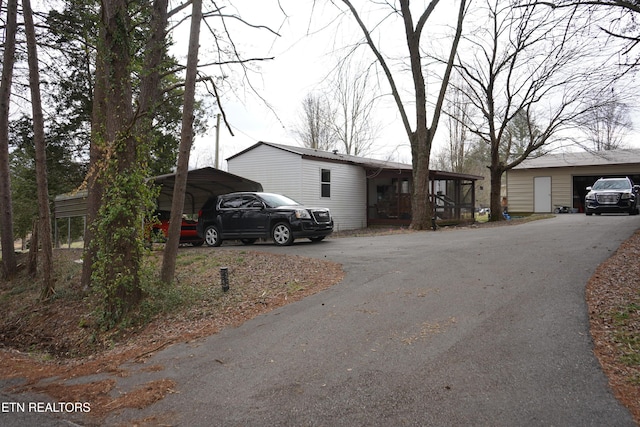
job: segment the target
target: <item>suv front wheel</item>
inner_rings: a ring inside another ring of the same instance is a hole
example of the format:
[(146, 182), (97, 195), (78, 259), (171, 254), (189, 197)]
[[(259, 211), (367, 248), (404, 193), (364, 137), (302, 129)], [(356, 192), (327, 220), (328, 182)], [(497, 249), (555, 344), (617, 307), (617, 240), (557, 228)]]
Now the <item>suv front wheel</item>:
[(292, 244), (294, 240), (293, 235), (291, 228), (288, 224), (284, 222), (280, 222), (275, 225), (272, 230), (272, 237), (276, 245), (283, 246), (287, 246)]
[(204, 233), (205, 241), (208, 246), (216, 247), (221, 246), (222, 242), (219, 231), (217, 227), (212, 225), (206, 228)]

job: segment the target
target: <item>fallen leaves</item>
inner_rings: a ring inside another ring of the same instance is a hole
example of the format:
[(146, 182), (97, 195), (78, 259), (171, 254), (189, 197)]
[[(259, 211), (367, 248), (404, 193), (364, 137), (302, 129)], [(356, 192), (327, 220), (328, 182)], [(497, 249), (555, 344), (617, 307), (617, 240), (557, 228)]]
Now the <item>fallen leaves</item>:
[(600, 265), (587, 284), (586, 297), (589, 312), (591, 331), (594, 343), (594, 351), (604, 371), (609, 379), (609, 383), (616, 396), (631, 412), (636, 422), (640, 425), (640, 230), (624, 242), (610, 258)]
[[(3, 362), (0, 366), (0, 378), (22, 378), (22, 383), (5, 391), (14, 393), (29, 392), (43, 393), (61, 402), (91, 402), (90, 416), (96, 423), (111, 412), (129, 408), (143, 408), (163, 398), (174, 391), (175, 383), (167, 379), (156, 380), (115, 397), (115, 377), (125, 377), (130, 374), (124, 363), (130, 361), (141, 362), (174, 342), (186, 342), (213, 334), (228, 325), (237, 325), (258, 315), (325, 289), (341, 281), (344, 275), (340, 264), (295, 256), (276, 255), (244, 250), (217, 250), (213, 248), (199, 248), (191, 250), (186, 249), (179, 254), (175, 288), (180, 295), (179, 303), (169, 301), (168, 308), (143, 327), (102, 334), (94, 328), (92, 297), (79, 292), (80, 266), (74, 261), (82, 255), (75, 250), (55, 250), (58, 275), (56, 298), (44, 305), (38, 301), (39, 286), (30, 279), (1, 285), (0, 293), (4, 306), (0, 316), (0, 340), (6, 347), (0, 352)], [(222, 265), (228, 267), (230, 288), (227, 292), (222, 291), (219, 269)], [(99, 373), (107, 374), (104, 380), (86, 382), (83, 377)], [(149, 263), (160, 262), (160, 253), (152, 253)], [(162, 367), (155, 365), (147, 369), (161, 373)], [(155, 419), (140, 422), (155, 424)]]

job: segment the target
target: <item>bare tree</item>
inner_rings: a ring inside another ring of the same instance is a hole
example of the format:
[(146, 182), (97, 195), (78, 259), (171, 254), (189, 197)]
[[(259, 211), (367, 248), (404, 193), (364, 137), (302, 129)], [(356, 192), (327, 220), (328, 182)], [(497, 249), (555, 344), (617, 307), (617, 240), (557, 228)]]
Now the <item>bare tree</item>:
[(601, 151), (618, 149), (624, 147), (624, 141), (626, 134), (632, 127), (629, 111), (629, 107), (625, 104), (616, 100), (612, 100), (612, 102), (601, 105), (596, 105), (581, 118), (579, 122), (580, 128), (584, 130), (586, 134), (588, 143), (587, 150)]
[(368, 155), (379, 132), (378, 123), (374, 117), (375, 106), (378, 98), (371, 82), (371, 70), (369, 66), (361, 72), (361, 67), (352, 68), (352, 62), (347, 60), (342, 62), (337, 71), (336, 76), (331, 85), (331, 96), (335, 103), (332, 127), (337, 145), (341, 145), (345, 153), (357, 156)]
[(168, 238), (164, 253), (161, 274), (161, 280), (166, 283), (170, 283), (174, 280), (177, 253), (179, 245), (183, 209), (185, 197), (190, 153), (193, 140), (193, 133), (195, 94), (200, 36), (200, 29), (202, 18), (202, 0), (192, 0), (192, 11), (186, 74), (181, 136), (176, 174), (172, 202), (170, 223), (168, 233)]
[(2, 247), (2, 266), (1, 275), (5, 278), (10, 279), (16, 271), (17, 265), (14, 248), (13, 217), (9, 160), (9, 113), (11, 90), (15, 57), (17, 25), (17, 0), (7, 0), (7, 18), (5, 30), (3, 60), (0, 87), (0, 235)]
[(454, 172), (467, 172), (465, 169), (465, 159), (469, 142), (469, 132), (465, 123), (470, 114), (470, 105), (463, 92), (462, 86), (459, 81), (451, 87), (448, 92), (445, 109), (447, 117), (446, 125), (448, 129), (448, 145), (444, 148), (442, 163), (445, 169)]
[[(557, 138), (561, 131), (574, 125), (576, 120), (593, 106), (593, 102), (602, 102), (607, 93), (606, 84), (611, 81), (611, 75), (602, 62), (596, 63), (596, 46), (592, 39), (583, 36), (584, 25), (572, 9), (565, 13), (535, 4), (514, 7), (511, 2), (500, 0), (486, 0), (482, 11), (488, 21), (479, 23), (479, 28), (466, 39), (471, 49), (458, 57), (458, 70), (467, 88), (465, 92), (475, 111), (467, 121), (469, 129), (490, 147), (491, 212), (501, 212), (501, 185), (503, 173), (519, 164), (530, 155)], [(502, 215), (493, 215), (491, 220), (502, 220)]]
[[(194, 111), (196, 92), (196, 83), (201, 80), (210, 84), (212, 93), (216, 99), (222, 115), (226, 119), (226, 115), (222, 106), (222, 101), (216, 79), (205, 75), (201, 69), (215, 65), (219, 66), (231, 64), (241, 65), (245, 78), (248, 71), (248, 64), (254, 61), (260, 61), (268, 58), (261, 58), (243, 59), (242, 55), (237, 51), (226, 20), (236, 21), (250, 27), (267, 30), (274, 34), (278, 35), (266, 27), (252, 25), (237, 15), (223, 12), (224, 6), (219, 7), (214, 0), (212, 10), (204, 12), (202, 0), (192, 0), (191, 25), (186, 70), (186, 76), (182, 120), (181, 138), (176, 173), (167, 243), (165, 249), (161, 271), (161, 280), (167, 283), (171, 283), (175, 275), (176, 260), (180, 237), (181, 223), (185, 197), (190, 153), (192, 145), (194, 132)], [(198, 65), (200, 40), (200, 29), (203, 22), (214, 38), (220, 50), (217, 54), (218, 61)], [(224, 33), (228, 37), (229, 49), (222, 48), (222, 41), (220, 36), (207, 21), (207, 18), (219, 19)], [(223, 53), (232, 56), (230, 60), (222, 60)]]
[(29, 82), (31, 93), (31, 101), (34, 129), (35, 158), (39, 219), (38, 223), (40, 243), (42, 250), (42, 264), (43, 280), (41, 288), (41, 298), (45, 300), (50, 298), (55, 292), (53, 277), (53, 252), (47, 175), (46, 158), (46, 147), (43, 115), (40, 88), (40, 82), (35, 29), (30, 0), (22, 0), (27, 42), (29, 71)]
[[(429, 199), (429, 175), (431, 150), (442, 110), (443, 103), (460, 37), (467, 4), (467, 0), (460, 0), (455, 30), (440, 82), (437, 86), (435, 99), (430, 116), (428, 112), (428, 96), (425, 75), (424, 53), (422, 39), (427, 24), (440, 0), (431, 0), (415, 22), (409, 0), (399, 0), (399, 9), (394, 4), (386, 1), (385, 5), (391, 8), (388, 15), (381, 19), (385, 20), (390, 16), (396, 16), (402, 19), (412, 79), (412, 98), (411, 103), (404, 102), (397, 84), (401, 71), (394, 72), (381, 49), (381, 44), (377, 42), (373, 32), (381, 27), (381, 21), (367, 25), (359, 12), (350, 0), (343, 0), (362, 31), (366, 42), (383, 70), (391, 89), (391, 93), (399, 113), (411, 147), (413, 175), (412, 202), (412, 219), (411, 228), (416, 229), (427, 229), (431, 227), (432, 210)], [(412, 125), (407, 107), (410, 103), (415, 109), (415, 120)], [(393, 57), (397, 57), (396, 51)]]
[(340, 63), (326, 90), (327, 96), (308, 94), (303, 101), (299, 121), (294, 130), (296, 137), (305, 147), (328, 151), (336, 149), (350, 155), (362, 156), (369, 153), (379, 131), (379, 126), (373, 116), (377, 99), (375, 91), (370, 82), (370, 67), (363, 71), (352, 69), (351, 62), (348, 58)]
[(298, 124), (294, 128), (293, 132), (298, 140), (303, 146), (324, 151), (328, 151), (334, 149), (333, 134), (333, 130), (334, 114), (326, 98), (309, 93), (302, 102), (302, 108)]
[(636, 0), (550, 0), (531, 2), (555, 8), (565, 8), (570, 9), (581, 8), (591, 15), (591, 25), (596, 26), (608, 36), (622, 42), (624, 46), (616, 53), (620, 58), (620, 63), (630, 69), (637, 67), (640, 63), (640, 53), (638, 49), (640, 42), (640, 31), (637, 23), (640, 16), (640, 3)]

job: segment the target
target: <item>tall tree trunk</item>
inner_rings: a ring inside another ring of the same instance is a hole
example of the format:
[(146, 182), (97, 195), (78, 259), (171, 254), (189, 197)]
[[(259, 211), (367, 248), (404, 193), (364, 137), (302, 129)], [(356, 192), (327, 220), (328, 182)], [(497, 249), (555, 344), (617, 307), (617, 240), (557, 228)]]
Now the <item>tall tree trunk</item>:
[(42, 109), (35, 29), (31, 7), (30, 0), (22, 0), (28, 51), (29, 77), (31, 94), (31, 100), (34, 129), (35, 159), (39, 217), (39, 232), (42, 250), (42, 264), (43, 280), (41, 288), (41, 298), (45, 300), (51, 297), (55, 292), (52, 272), (53, 266), (53, 255), (48, 187), (46, 161), (46, 150), (43, 113)]
[(491, 150), (491, 166), (489, 166), (491, 187), (490, 192), (490, 221), (501, 221), (505, 219), (502, 213), (501, 193), (502, 187), (502, 174), (505, 172), (504, 163), (501, 159), (500, 150), (500, 139), (495, 136), (496, 131), (490, 123), (490, 134), (492, 135)]
[(34, 219), (32, 225), (32, 230), (31, 237), (29, 243), (29, 247), (27, 267), (27, 272), (30, 278), (35, 279), (37, 276), (37, 262), (39, 246), (39, 242), (38, 219)]
[[(93, 224), (98, 217), (98, 213), (102, 202), (104, 186), (99, 178), (106, 153), (102, 138), (106, 133), (105, 125), (107, 106), (107, 95), (110, 91), (109, 86), (109, 64), (104, 55), (98, 55), (96, 63), (96, 79), (92, 118), (92, 141), (90, 149), (90, 161), (91, 167), (86, 179), (88, 193), (87, 204), (87, 222), (88, 226), (85, 232), (85, 250), (82, 277), (82, 283), (85, 289), (90, 285), (93, 268), (93, 264), (97, 254), (96, 244), (91, 244), (95, 236)], [(138, 112), (139, 117), (136, 121), (135, 134), (140, 139), (140, 146), (147, 146), (147, 138), (150, 134), (155, 109), (161, 100), (162, 89), (160, 85), (160, 67), (166, 47), (166, 30), (168, 19), (168, 0), (154, 0), (150, 36), (145, 49), (145, 58), (140, 88)], [(107, 37), (102, 34), (101, 39)]]
[[(137, 171), (137, 154), (135, 137), (130, 133), (133, 120), (131, 76), (130, 62), (131, 58), (129, 39), (130, 24), (126, 0), (103, 0), (103, 22), (107, 28), (105, 40), (107, 47), (104, 52), (108, 57), (108, 95), (105, 118), (106, 129), (106, 145), (115, 159), (110, 159), (112, 169), (106, 175), (110, 181), (104, 183), (110, 192), (105, 198), (107, 209), (119, 209), (119, 206), (108, 206), (115, 201), (127, 200), (132, 202), (127, 210), (117, 215), (103, 232), (100, 251), (117, 256), (105, 269), (105, 285), (110, 286), (126, 274), (130, 280), (118, 284), (111, 296), (108, 307), (114, 318), (118, 318), (138, 303), (142, 296), (138, 275), (140, 267), (141, 257), (136, 240), (140, 224), (135, 221), (140, 217), (136, 213), (140, 208), (137, 201), (135, 184), (127, 179)], [(110, 236), (110, 231), (118, 232), (118, 236)], [(118, 197), (123, 190), (123, 198)]]
[(431, 227), (432, 210), (429, 198), (430, 191), (429, 184), (429, 162), (431, 143), (428, 130), (425, 126), (421, 132), (415, 132), (412, 143), (412, 177), (413, 181), (412, 196), (412, 217), (411, 228), (417, 230), (424, 230)]
[(94, 286), (99, 287), (103, 305), (105, 326), (113, 327), (141, 300), (140, 273), (142, 257), (141, 230), (142, 217), (141, 212), (147, 207), (144, 198), (143, 156), (147, 154), (140, 150), (132, 129), (134, 120), (132, 107), (130, 21), (127, 0), (103, 0), (101, 8), (101, 25), (97, 56), (96, 89), (92, 134), (92, 157), (90, 190), (99, 204), (92, 207), (97, 214), (91, 227), (93, 234), (90, 246), (93, 256), (92, 267), (89, 273)]
[(502, 213), (503, 210), (501, 202), (501, 190), (502, 178), (503, 170), (498, 168), (490, 168), (490, 181), (491, 185), (490, 194), (490, 221), (500, 221), (505, 219)]
[(91, 137), (89, 155), (89, 169), (85, 181), (87, 193), (87, 204), (84, 237), (84, 247), (81, 283), (85, 291), (91, 286), (91, 277), (97, 254), (97, 246), (94, 241), (94, 226), (102, 202), (103, 186), (99, 177), (102, 172), (103, 166), (102, 162), (105, 157), (104, 135), (106, 134), (106, 105), (109, 89), (109, 68), (104, 41), (106, 37), (106, 27), (102, 23), (99, 30), (99, 44), (96, 59), (95, 79), (91, 123)]
[(17, 0), (8, 0), (7, 7), (7, 18), (6, 22), (2, 71), (0, 86), (0, 234), (2, 249), (2, 268), (0, 275), (7, 279), (11, 279), (17, 268), (17, 264), (14, 249), (13, 216), (9, 159), (9, 111), (11, 90), (15, 57), (15, 50), (17, 27)]
[(191, 25), (187, 65), (180, 145), (179, 149), (178, 162), (175, 180), (168, 237), (164, 252), (161, 276), (163, 282), (170, 283), (174, 280), (177, 252), (178, 250), (187, 179), (189, 156), (193, 139), (193, 115), (195, 99), (195, 88), (196, 82), (200, 27), (202, 16), (202, 0), (193, 0), (192, 7)]
[(168, 0), (155, 0), (153, 3), (153, 8), (150, 26), (151, 30), (149, 38), (146, 44), (145, 51), (144, 68), (140, 85), (140, 94), (138, 100), (139, 106), (139, 110), (138, 114), (142, 116), (142, 120), (138, 120), (140, 132), (137, 133), (142, 137), (148, 134), (151, 129), (153, 117), (153, 112), (161, 100), (162, 90), (160, 83), (161, 79), (160, 72), (160, 67), (165, 54), (166, 38), (166, 29), (168, 21)]

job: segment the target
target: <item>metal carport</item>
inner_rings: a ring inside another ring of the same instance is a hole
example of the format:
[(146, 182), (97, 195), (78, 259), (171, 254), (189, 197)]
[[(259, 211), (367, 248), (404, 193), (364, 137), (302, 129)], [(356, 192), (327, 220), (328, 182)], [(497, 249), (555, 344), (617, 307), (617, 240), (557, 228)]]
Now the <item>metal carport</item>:
[[(209, 197), (239, 191), (262, 191), (263, 187), (260, 183), (211, 167), (206, 167), (188, 171), (183, 214), (196, 214)], [(85, 189), (75, 192), (56, 196), (54, 203), (54, 218), (57, 219), (79, 217), (86, 217), (86, 205), (87, 193)], [(176, 173), (150, 177), (149, 182), (159, 186), (160, 192), (157, 203), (157, 210), (170, 211), (172, 202)], [(54, 221), (55, 225), (56, 241), (58, 236), (57, 221)]]
[[(263, 187), (260, 183), (211, 167), (192, 170), (188, 172), (184, 206), (183, 213), (188, 214), (197, 213), (209, 197), (216, 195), (227, 194), (232, 192), (245, 191), (262, 191)], [(158, 210), (170, 211), (171, 207), (175, 182), (176, 174), (167, 174), (159, 176), (150, 179), (150, 181), (160, 186), (160, 194), (158, 198)]]

